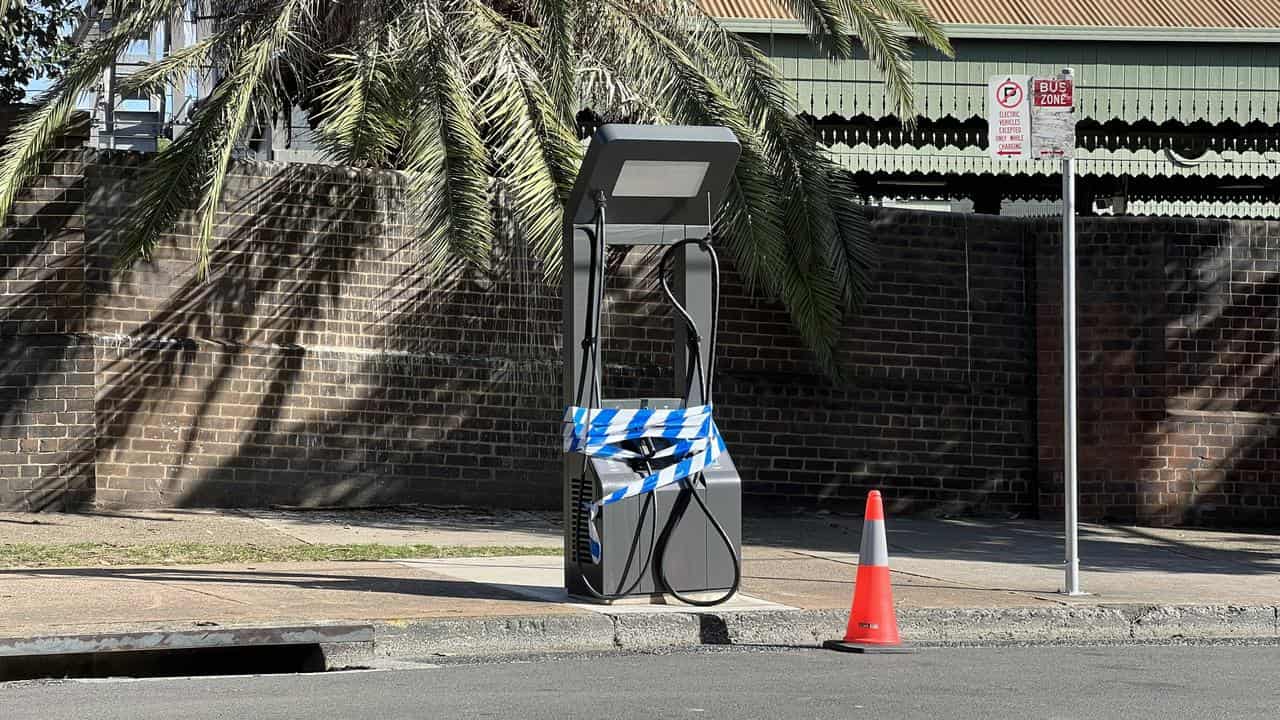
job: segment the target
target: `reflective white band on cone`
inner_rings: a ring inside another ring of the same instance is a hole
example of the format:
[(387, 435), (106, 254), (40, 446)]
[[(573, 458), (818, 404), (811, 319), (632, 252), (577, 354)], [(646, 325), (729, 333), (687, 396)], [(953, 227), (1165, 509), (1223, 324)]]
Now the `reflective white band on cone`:
[(878, 566), (887, 567), (889, 563), (885, 525), (884, 520), (865, 520), (859, 555), (859, 565)]

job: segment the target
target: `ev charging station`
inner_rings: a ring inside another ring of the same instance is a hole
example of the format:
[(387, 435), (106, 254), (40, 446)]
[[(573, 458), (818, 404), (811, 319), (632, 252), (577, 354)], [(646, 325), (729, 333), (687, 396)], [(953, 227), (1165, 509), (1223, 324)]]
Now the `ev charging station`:
[[(726, 127), (603, 125), (592, 138), (565, 211), (562, 282), (565, 421), (564, 524), (565, 587), (570, 595), (601, 602), (668, 595), (695, 605), (716, 605), (734, 596), (740, 581), (741, 481), (712, 419), (716, 326), (719, 303), (719, 270), (711, 229), (737, 162), (740, 143)], [(601, 323), (609, 246), (663, 246), (659, 274), (661, 289), (673, 308), (673, 373), (679, 397), (611, 398), (602, 395)]]

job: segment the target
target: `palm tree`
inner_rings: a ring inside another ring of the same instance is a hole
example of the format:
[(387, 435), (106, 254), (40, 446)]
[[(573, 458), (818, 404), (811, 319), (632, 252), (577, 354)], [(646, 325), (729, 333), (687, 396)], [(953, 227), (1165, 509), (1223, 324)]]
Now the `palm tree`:
[[(794, 114), (778, 72), (754, 45), (721, 28), (691, 0), (210, 0), (216, 31), (130, 77), (128, 89), (154, 93), (195, 72), (217, 79), (184, 131), (148, 163), (137, 203), (128, 210), (130, 232), (122, 262), (145, 258), (184, 212), (195, 212), (201, 273), (207, 271), (216, 213), (231, 160), (246, 135), (282, 108), (306, 108), (325, 154), (339, 164), (405, 170), (409, 197), (420, 217), (423, 238), (437, 260), (452, 256), (483, 264), (495, 231), (489, 198), (494, 183), (500, 183), (535, 253), (557, 269), (562, 201), (571, 187), (581, 150), (573, 121), (579, 109), (642, 122), (725, 125), (739, 137), (743, 154), (717, 227), (740, 273), (782, 301), (823, 367), (835, 371), (834, 347), (841, 318), (864, 291), (870, 232), (848, 177), (826, 158), (808, 127)], [(916, 0), (785, 0), (792, 13), (808, 25), (813, 41), (832, 56), (850, 56), (856, 37), (880, 72), (900, 118), (914, 118), (908, 33), (949, 55), (949, 41)], [(115, 26), (97, 42), (80, 50), (65, 74), (15, 129), (0, 153), (0, 225), (18, 192), (86, 92), (132, 39), (186, 8), (188, 0), (106, 0), (112, 3)]]

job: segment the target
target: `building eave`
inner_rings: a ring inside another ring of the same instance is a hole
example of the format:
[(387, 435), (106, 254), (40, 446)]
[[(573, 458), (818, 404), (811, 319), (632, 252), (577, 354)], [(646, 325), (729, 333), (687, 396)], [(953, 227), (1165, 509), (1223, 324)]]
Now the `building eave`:
[[(951, 39), (1054, 40), (1081, 40), (1107, 42), (1245, 43), (1280, 44), (1280, 28), (1211, 28), (1050, 26), (1040, 25), (942, 24), (943, 30)], [(807, 27), (800, 21), (785, 19), (722, 18), (717, 21), (725, 29), (742, 34), (807, 34)]]

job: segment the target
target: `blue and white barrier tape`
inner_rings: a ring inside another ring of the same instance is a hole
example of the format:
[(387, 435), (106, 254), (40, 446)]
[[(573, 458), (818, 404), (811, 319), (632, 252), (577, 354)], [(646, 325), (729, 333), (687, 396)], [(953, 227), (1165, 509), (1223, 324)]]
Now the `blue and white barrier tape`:
[[(592, 503), (587, 503), (590, 554), (594, 564), (601, 561), (601, 546), (595, 524), (600, 508), (619, 501), (654, 491), (696, 474), (715, 463), (725, 446), (712, 417), (712, 406), (708, 404), (688, 408), (667, 410), (644, 408), (634, 409), (569, 407), (564, 414), (564, 447), (567, 452), (576, 452), (592, 457), (617, 460), (672, 458), (673, 463)], [(652, 454), (639, 453), (622, 447), (621, 443), (645, 438), (669, 442)]]

